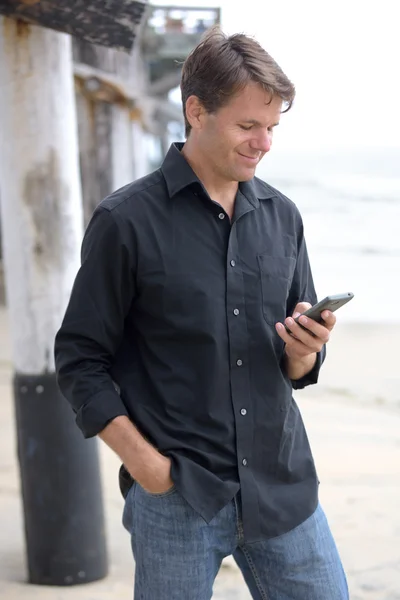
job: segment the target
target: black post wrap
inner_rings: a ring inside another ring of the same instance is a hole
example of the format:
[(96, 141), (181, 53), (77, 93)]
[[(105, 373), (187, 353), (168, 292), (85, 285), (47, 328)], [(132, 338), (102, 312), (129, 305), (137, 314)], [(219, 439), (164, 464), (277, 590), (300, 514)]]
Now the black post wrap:
[(73, 412), (58, 390), (55, 373), (39, 375), (15, 374), (14, 387), (18, 449), (24, 517), (29, 582), (34, 584), (64, 586), (91, 582), (106, 577), (108, 570), (104, 514), (97, 443), (96, 439), (85, 440), (75, 423)]

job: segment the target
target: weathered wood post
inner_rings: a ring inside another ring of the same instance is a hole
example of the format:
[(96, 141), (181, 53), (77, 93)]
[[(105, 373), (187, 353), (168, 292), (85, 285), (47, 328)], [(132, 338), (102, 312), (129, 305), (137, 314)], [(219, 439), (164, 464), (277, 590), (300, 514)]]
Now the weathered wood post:
[(6, 284), (12, 339), (18, 449), (24, 510), (29, 578), (30, 583), (63, 585), (95, 580), (106, 575), (107, 565), (103, 510), (96, 441), (85, 442), (77, 428), (67, 403), (59, 395), (54, 374), (53, 353), (54, 337), (62, 319), (79, 262), (79, 251), (83, 228), (70, 36), (1, 17), (0, 44), (0, 124), (1, 138), (0, 155), (3, 237)]
[[(85, 441), (76, 426), (67, 402), (60, 397), (56, 384), (53, 360), (54, 336), (60, 324), (79, 263), (79, 253), (83, 227), (71, 42), (70, 36), (52, 29), (70, 32), (95, 42), (131, 48), (134, 36), (134, 26), (143, 11), (140, 3), (129, 0), (108, 2), (93, 0), (74, 12), (74, 0), (42, 3), (37, 0), (0, 0), (0, 13), (14, 18), (0, 17), (0, 174), (3, 241), (7, 300), (11, 327), (18, 450), (24, 514), (29, 583), (49, 585), (69, 585), (88, 582), (104, 577), (108, 570), (102, 498), (96, 440)], [(40, 23), (49, 29), (38, 27), (29, 23)]]

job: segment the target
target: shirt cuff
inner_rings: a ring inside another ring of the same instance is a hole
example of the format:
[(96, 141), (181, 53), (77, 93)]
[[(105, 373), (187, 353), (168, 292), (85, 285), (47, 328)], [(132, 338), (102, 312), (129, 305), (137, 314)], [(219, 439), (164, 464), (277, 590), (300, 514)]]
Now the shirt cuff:
[(120, 397), (117, 391), (106, 390), (91, 397), (76, 413), (76, 423), (83, 433), (85, 438), (93, 437), (102, 431), (110, 421), (119, 416), (129, 416), (125, 406)]
[(309, 385), (316, 384), (318, 381), (320, 370), (326, 356), (326, 346), (323, 346), (322, 350), (319, 352), (317, 354), (316, 362), (311, 370), (301, 378), (296, 380), (291, 380), (293, 389), (297, 390), (302, 389)]

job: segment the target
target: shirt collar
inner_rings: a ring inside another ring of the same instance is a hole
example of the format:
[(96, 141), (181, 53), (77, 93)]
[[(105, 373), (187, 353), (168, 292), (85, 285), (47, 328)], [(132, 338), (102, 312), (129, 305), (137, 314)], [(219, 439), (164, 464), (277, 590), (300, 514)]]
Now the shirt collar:
[(165, 179), (170, 199), (183, 189), (194, 183), (201, 183), (181, 152), (184, 144), (179, 142), (176, 142), (171, 145), (163, 162), (161, 168), (161, 170)]
[[(170, 147), (161, 167), (161, 170), (165, 179), (170, 199), (183, 189), (194, 183), (199, 184), (204, 187), (181, 152), (185, 143), (175, 142)], [(276, 196), (272, 189), (256, 177), (248, 181), (239, 183), (239, 188), (241, 192), (254, 207), (258, 208), (260, 199), (269, 199)]]

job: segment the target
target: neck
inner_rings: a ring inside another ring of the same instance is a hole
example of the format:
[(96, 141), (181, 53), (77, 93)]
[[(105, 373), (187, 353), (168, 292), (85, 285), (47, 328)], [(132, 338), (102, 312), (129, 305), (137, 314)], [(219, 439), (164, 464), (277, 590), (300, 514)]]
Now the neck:
[(233, 213), (234, 203), (238, 188), (238, 182), (225, 180), (219, 175), (215, 171), (207, 156), (203, 155), (199, 149), (194, 147), (189, 138), (183, 146), (182, 153), (189, 164), (207, 191), (210, 198), (221, 205), (231, 217)]

